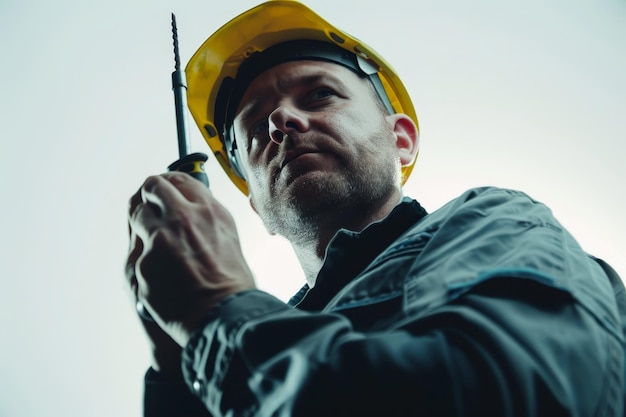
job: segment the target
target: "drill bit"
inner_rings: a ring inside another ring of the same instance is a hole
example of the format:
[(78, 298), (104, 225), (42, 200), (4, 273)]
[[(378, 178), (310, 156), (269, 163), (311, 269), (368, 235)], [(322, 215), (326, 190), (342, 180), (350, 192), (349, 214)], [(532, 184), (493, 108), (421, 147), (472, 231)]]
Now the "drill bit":
[(178, 36), (177, 30), (176, 19), (174, 13), (171, 14), (172, 23), (171, 21), (172, 28), (173, 44), (174, 50), (175, 66), (175, 70), (178, 71), (180, 70), (180, 59), (179, 55)]
[(185, 114), (186, 104), (186, 80), (185, 73), (180, 68), (180, 63), (177, 28), (175, 15), (172, 12), (171, 19), (175, 65), (175, 70), (172, 74), (172, 86), (174, 93), (178, 141), (179, 157), (182, 158), (188, 154), (189, 146), (187, 135), (187, 131)]

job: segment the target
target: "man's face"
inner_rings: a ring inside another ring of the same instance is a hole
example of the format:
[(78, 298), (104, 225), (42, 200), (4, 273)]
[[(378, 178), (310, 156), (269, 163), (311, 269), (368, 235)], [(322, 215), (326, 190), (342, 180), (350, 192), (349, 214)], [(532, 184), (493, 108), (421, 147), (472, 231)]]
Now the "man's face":
[(251, 202), (270, 230), (290, 238), (306, 221), (315, 224), (330, 215), (350, 214), (350, 210), (364, 208), (386, 198), (400, 189), (400, 161), (391, 119), (385, 112), (368, 80), (361, 78), (348, 69), (336, 64), (316, 61), (293, 61), (276, 66), (259, 75), (246, 90), (234, 121), (234, 130), (238, 148), (247, 173)]

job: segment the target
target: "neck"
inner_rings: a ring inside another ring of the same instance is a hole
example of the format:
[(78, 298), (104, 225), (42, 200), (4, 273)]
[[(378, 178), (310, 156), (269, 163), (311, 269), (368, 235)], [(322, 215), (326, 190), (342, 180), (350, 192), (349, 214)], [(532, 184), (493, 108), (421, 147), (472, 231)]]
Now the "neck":
[(317, 276), (323, 265), (327, 248), (330, 242), (337, 232), (342, 229), (359, 232), (373, 222), (381, 220), (387, 216), (400, 201), (402, 196), (394, 193), (391, 197), (387, 199), (380, 205), (369, 209), (360, 208), (339, 218), (332, 218), (332, 222), (327, 222), (319, 227), (314, 232), (306, 234), (309, 238), (297, 241), (291, 241), (292, 246), (306, 277), (307, 282), (310, 287), (314, 287)]

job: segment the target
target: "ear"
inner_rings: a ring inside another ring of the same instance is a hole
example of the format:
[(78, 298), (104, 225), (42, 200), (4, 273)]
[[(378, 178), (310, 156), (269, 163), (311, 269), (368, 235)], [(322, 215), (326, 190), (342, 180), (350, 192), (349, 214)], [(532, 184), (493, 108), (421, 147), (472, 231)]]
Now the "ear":
[(419, 130), (416, 124), (407, 114), (397, 113), (396, 114), (388, 115), (387, 118), (392, 128), (396, 138), (396, 146), (402, 167), (411, 164), (414, 160), (419, 149)]

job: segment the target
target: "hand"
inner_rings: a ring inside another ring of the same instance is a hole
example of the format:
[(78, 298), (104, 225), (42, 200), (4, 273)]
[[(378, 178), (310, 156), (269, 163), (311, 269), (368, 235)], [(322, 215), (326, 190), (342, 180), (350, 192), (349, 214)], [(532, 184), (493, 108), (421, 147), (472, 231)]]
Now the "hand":
[(135, 195), (129, 201), (129, 226), (132, 249), (129, 255), (127, 276), (135, 276), (137, 298), (142, 302), (161, 328), (181, 346), (185, 345), (193, 331), (199, 326), (209, 310), (229, 295), (254, 287), (254, 280), (241, 251), (239, 239), (232, 216), (212, 195), (204, 185), (187, 174), (175, 172), (149, 177)]
[[(173, 380), (183, 380), (181, 367), (182, 353), (182, 347), (176, 342), (152, 320), (148, 320), (138, 317), (143, 328), (148, 338), (152, 357), (151, 367), (157, 371)], [(134, 304), (138, 303), (138, 284), (135, 272), (135, 264), (143, 249), (142, 242), (131, 231), (130, 248), (125, 271)]]

